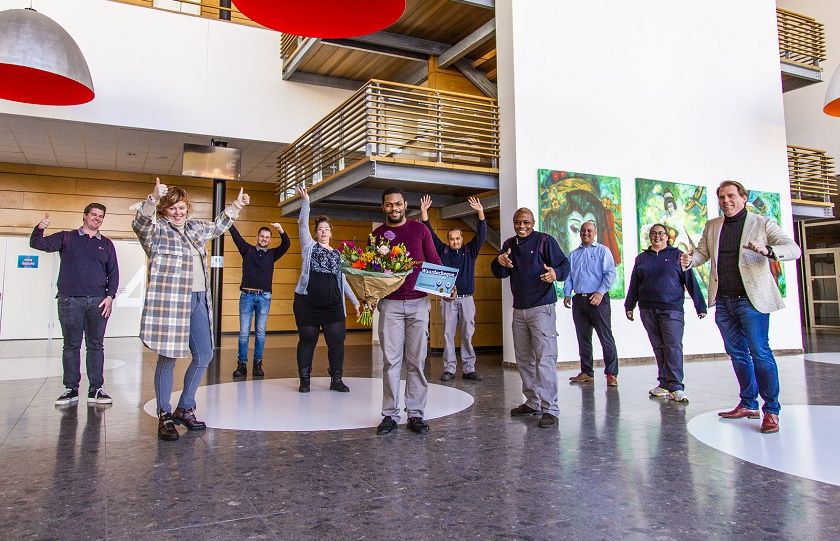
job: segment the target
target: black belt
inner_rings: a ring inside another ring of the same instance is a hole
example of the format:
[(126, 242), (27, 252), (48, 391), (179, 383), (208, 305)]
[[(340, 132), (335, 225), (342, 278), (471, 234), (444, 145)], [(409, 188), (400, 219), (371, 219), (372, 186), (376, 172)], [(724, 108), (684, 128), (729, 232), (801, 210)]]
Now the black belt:
[(248, 293), (261, 294), (265, 292), (265, 291), (261, 289), (247, 288), (240, 288), (242, 292)]
[(458, 297), (456, 298), (462, 298), (471, 297), (474, 295), (472, 294), (460, 294), (456, 296)]
[(573, 296), (578, 296), (582, 297), (587, 298), (594, 294), (595, 293), (577, 293)]

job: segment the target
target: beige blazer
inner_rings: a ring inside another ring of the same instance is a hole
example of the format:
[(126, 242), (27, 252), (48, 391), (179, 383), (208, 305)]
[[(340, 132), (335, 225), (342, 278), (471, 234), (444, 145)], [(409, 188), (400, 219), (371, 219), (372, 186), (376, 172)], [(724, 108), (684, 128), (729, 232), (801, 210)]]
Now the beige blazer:
[[(768, 218), (748, 211), (742, 234), (739, 253), (739, 269), (743, 283), (749, 299), (756, 310), (763, 313), (767, 313), (784, 308), (784, 303), (771, 273), (768, 258), (743, 247), (747, 243), (751, 241), (761, 246), (771, 246), (778, 261), (796, 260), (801, 256), (801, 251), (791, 238), (787, 236), (775, 222)], [(717, 262), (720, 233), (725, 217), (716, 217), (706, 223), (701, 239), (693, 254), (692, 268), (701, 265), (711, 259), (711, 270), (708, 291), (708, 306), (714, 306), (718, 288), (718, 275)]]

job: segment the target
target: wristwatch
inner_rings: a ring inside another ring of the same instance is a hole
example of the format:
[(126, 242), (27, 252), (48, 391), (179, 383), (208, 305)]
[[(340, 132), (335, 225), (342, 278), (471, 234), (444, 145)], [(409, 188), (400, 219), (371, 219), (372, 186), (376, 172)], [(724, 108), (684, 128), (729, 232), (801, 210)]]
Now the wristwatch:
[(766, 247), (768, 254), (767, 252), (766, 257), (773, 259), (776, 259), (776, 257), (771, 246), (767, 245)]

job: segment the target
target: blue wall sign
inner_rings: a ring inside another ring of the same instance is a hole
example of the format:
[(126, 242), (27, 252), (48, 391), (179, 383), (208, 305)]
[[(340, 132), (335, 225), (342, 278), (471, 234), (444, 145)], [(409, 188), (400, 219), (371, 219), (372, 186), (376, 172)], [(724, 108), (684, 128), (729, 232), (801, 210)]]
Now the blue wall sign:
[(17, 268), (26, 268), (37, 269), (38, 267), (39, 255), (18, 255)]

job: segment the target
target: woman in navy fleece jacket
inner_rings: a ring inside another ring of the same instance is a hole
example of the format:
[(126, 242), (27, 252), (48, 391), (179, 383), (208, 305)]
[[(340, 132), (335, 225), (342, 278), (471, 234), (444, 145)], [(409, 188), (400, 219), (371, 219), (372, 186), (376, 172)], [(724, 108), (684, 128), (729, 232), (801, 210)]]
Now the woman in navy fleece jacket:
[(650, 395), (688, 403), (683, 384), (683, 358), (682, 343), (684, 328), (684, 294), (686, 289), (693, 300), (698, 317), (702, 319), (707, 314), (707, 306), (692, 269), (684, 271), (680, 264), (680, 250), (668, 245), (668, 231), (663, 224), (654, 224), (650, 229), (651, 246), (636, 257), (625, 304), (626, 316), (632, 322), (634, 309), (638, 301), (642, 321), (650, 340), (658, 366), (658, 385), (649, 391)]

